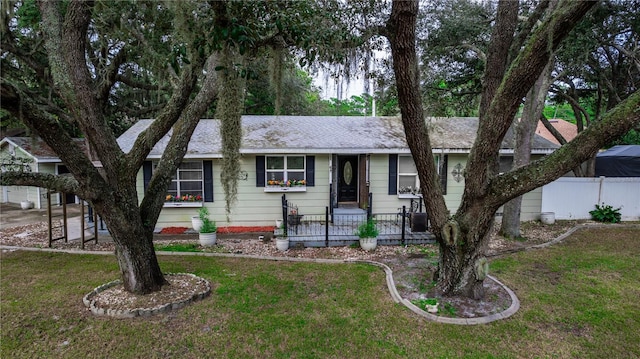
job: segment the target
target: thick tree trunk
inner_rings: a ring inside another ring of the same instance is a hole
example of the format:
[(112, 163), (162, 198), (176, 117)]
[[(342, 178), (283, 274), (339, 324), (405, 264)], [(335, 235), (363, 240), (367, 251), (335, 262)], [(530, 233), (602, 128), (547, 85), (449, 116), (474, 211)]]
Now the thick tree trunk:
[[(137, 225), (134, 225), (130, 222), (124, 221), (115, 226), (109, 227), (109, 231), (115, 243), (116, 247), (115, 253), (119, 266), (124, 287), (127, 291), (138, 294), (146, 294), (159, 290), (166, 282), (157, 260), (152, 241), (153, 237), (153, 231), (143, 227), (139, 221)], [(123, 227), (122, 223), (127, 223)]]
[(488, 264), (484, 254), (490, 237), (489, 235), (493, 226), (495, 209), (476, 205), (473, 210), (468, 211), (466, 216), (457, 220), (451, 220), (446, 224), (438, 237), (442, 237), (440, 248), (440, 259), (437, 277), (436, 290), (444, 295), (457, 295), (481, 300), (484, 296), (483, 282), (488, 272)]
[(116, 247), (115, 253), (119, 266), (124, 287), (127, 291), (138, 294), (146, 294), (159, 290), (166, 282), (158, 263), (153, 244), (153, 227), (146, 226), (140, 214), (140, 210), (137, 204), (137, 197), (135, 193), (135, 184), (131, 191), (121, 191), (130, 194), (129, 196), (123, 195), (106, 202), (91, 203), (96, 211), (105, 222)]
[(503, 208), (503, 214), (501, 223), (500, 234), (506, 238), (513, 239), (521, 238), (522, 236), (520, 231), (521, 211), (523, 196), (518, 196), (505, 204)]
[[(515, 146), (513, 160), (512, 168), (516, 169), (529, 163), (531, 158), (531, 152), (533, 140), (538, 121), (543, 111), (546, 97), (551, 83), (551, 65), (552, 61), (550, 61), (545, 68), (534, 85), (529, 92), (525, 101), (523, 112), (521, 118), (514, 121)], [(520, 231), (521, 209), (523, 197), (519, 196), (504, 204), (502, 224), (500, 231), (503, 236), (513, 239), (521, 237)]]

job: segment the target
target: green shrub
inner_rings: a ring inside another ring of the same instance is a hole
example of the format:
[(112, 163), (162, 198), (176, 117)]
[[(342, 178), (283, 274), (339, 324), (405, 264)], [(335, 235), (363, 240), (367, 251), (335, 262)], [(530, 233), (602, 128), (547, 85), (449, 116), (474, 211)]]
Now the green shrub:
[(373, 219), (369, 219), (364, 223), (359, 226), (356, 232), (356, 234), (360, 238), (375, 238), (379, 235), (379, 231), (376, 227), (376, 223)]
[(217, 227), (216, 222), (209, 219), (209, 212), (207, 208), (202, 206), (199, 210), (199, 217), (202, 222), (203, 222), (199, 232), (202, 233), (213, 233), (217, 231)]
[(201, 228), (200, 229), (200, 233), (213, 233), (217, 231), (217, 226), (215, 222), (207, 218), (206, 218), (202, 220), (203, 223)]
[(593, 220), (601, 222), (610, 223), (616, 223), (621, 221), (621, 216), (620, 212), (619, 212), (621, 208), (616, 208), (615, 210), (612, 206), (603, 204), (601, 206), (597, 204), (595, 205), (596, 209), (589, 212)]

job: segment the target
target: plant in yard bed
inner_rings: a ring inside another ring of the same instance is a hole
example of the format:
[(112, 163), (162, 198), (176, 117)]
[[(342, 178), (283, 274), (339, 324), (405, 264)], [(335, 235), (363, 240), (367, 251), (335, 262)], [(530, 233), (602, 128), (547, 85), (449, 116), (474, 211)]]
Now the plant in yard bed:
[(438, 302), (437, 298), (424, 298), (426, 299), (421, 299), (413, 300), (412, 303), (418, 307), (427, 311), (431, 313), (437, 313), (438, 311)]
[(206, 207), (202, 207), (199, 211), (199, 217), (202, 222), (199, 232), (199, 241), (202, 246), (211, 246), (215, 245), (217, 238), (216, 232), (217, 230), (217, 226), (215, 222), (209, 218), (209, 212)]
[(603, 204), (601, 206), (597, 204), (595, 206), (596, 209), (589, 212), (592, 217), (592, 219), (600, 222), (611, 223), (616, 223), (621, 221), (621, 216), (620, 212), (619, 212), (621, 208), (613, 208), (612, 206)]
[(376, 226), (376, 222), (372, 219), (368, 219), (366, 222), (361, 224), (357, 229), (356, 234), (359, 238), (359, 242), (361, 247), (366, 250), (371, 251), (376, 249), (377, 243), (377, 238), (379, 231)]
[(157, 251), (180, 252), (199, 252), (202, 250), (198, 249), (198, 245), (194, 243), (187, 243), (185, 244), (173, 244), (159, 245), (155, 245), (155, 250)]
[(452, 304), (448, 303), (444, 303), (444, 305), (443, 310), (446, 315), (452, 317), (457, 317), (457, 310)]

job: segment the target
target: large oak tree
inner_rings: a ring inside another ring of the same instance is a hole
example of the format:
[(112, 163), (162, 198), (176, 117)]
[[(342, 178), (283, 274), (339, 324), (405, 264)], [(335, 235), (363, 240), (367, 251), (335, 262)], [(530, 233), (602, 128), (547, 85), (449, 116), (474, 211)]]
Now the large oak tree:
[[(149, 4), (145, 11), (128, 3), (96, 3), (88, 1), (42, 1), (32, 8), (30, 25), (24, 8), (20, 7), (23, 23), (8, 20), (12, 9), (5, 9), (2, 36), (3, 49), (1, 94), (2, 108), (14, 114), (51, 147), (73, 175), (61, 176), (51, 174), (10, 172), (3, 173), (2, 183), (45, 187), (57, 191), (72, 193), (89, 202), (106, 223), (116, 246), (116, 254), (125, 288), (129, 291), (143, 294), (157, 290), (166, 282), (158, 264), (152, 243), (153, 227), (159, 215), (168, 186), (186, 151), (187, 144), (200, 118), (216, 96), (216, 53), (201, 51), (205, 44), (196, 44), (201, 37), (182, 36), (199, 30), (192, 20), (188, 7), (176, 3), (171, 7)], [(156, 120), (138, 139), (129, 153), (123, 153), (109, 124), (106, 114), (114, 91), (127, 84), (137, 88), (169, 86), (169, 96), (157, 113)], [(159, 162), (140, 205), (136, 188), (136, 175), (154, 144), (173, 128), (174, 132), (166, 151)], [(160, 73), (153, 73), (151, 82), (141, 83), (142, 74), (158, 69), (146, 63), (152, 58), (137, 50), (153, 43), (165, 43), (169, 54), (163, 61), (173, 77), (170, 81), (160, 81)], [(71, 127), (82, 133), (91, 148), (91, 155), (82, 151), (73, 141)], [(172, 26), (169, 17), (174, 19), (176, 27), (170, 34), (173, 39), (162, 39), (167, 33), (163, 31), (152, 31), (144, 23), (156, 20), (157, 28)], [(215, 22), (225, 18), (226, 14), (218, 10)], [(15, 6), (28, 6), (34, 3), (27, 1)]]
[[(245, 65), (261, 54), (272, 52), (276, 71), (283, 57), (290, 53), (302, 54), (306, 64), (319, 59), (330, 60), (344, 56), (342, 50), (357, 45), (362, 34), (352, 35), (357, 22), (344, 20), (354, 14), (351, 7), (339, 1), (317, 2), (283, 1), (274, 2), (236, 1), (46, 1), (5, 1), (0, 17), (2, 47), (0, 92), (3, 109), (24, 123), (53, 149), (72, 174), (67, 176), (40, 173), (4, 172), (1, 184), (36, 186), (74, 194), (87, 201), (104, 220), (115, 243), (117, 257), (125, 290), (143, 294), (158, 290), (165, 282), (152, 246), (153, 231), (163, 205), (169, 184), (185, 153), (191, 136), (201, 118), (220, 94), (216, 109), (222, 122), (223, 164), (222, 179), (228, 211), (235, 197), (241, 131), (238, 125), (243, 107), (246, 77), (253, 71)], [(155, 117), (154, 121), (137, 139), (129, 153), (124, 153), (117, 144), (113, 123), (114, 118), (127, 120), (137, 116)], [(142, 196), (137, 193), (136, 182), (137, 174), (154, 145), (171, 131), (171, 138)], [(86, 139), (91, 149), (91, 155), (82, 151), (71, 139), (79, 133)], [(273, 75), (275, 84), (282, 81), (282, 75)]]
[(460, 295), (475, 298), (484, 297), (483, 282), (487, 273), (485, 253), (496, 210), (509, 200), (554, 180), (595, 154), (602, 145), (623, 134), (640, 121), (640, 95), (636, 92), (607, 113), (601, 122), (592, 125), (572, 141), (545, 158), (503, 174), (498, 174), (498, 154), (501, 143), (522, 101), (546, 66), (552, 53), (586, 13), (594, 6), (595, 2), (561, 1), (533, 32), (527, 36), (527, 41), (517, 49), (517, 57), (508, 65), (509, 50), (513, 42), (519, 3), (514, 1), (500, 1), (488, 51), (479, 112), (480, 118), (476, 141), (471, 150), (465, 173), (465, 188), (460, 206), (454, 214), (449, 215), (438, 180), (420, 95), (419, 68), (416, 53), (416, 22), (419, 1), (394, 0), (392, 7), (392, 13), (387, 24), (387, 36), (391, 45), (399, 102), (407, 139), (418, 170), (423, 194), (434, 232), (440, 248), (440, 257), (436, 288), (445, 295)]

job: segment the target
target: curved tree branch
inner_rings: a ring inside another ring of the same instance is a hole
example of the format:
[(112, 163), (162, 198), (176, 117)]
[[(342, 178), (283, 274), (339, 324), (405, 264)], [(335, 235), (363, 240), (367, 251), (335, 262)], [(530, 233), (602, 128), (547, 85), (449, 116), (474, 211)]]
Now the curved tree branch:
[(606, 113), (602, 120), (594, 123), (565, 145), (553, 153), (516, 170), (497, 176), (490, 182), (489, 189), (493, 203), (497, 205), (551, 182), (579, 165), (594, 156), (603, 145), (619, 137), (635, 126), (640, 125), (640, 91), (637, 91), (613, 109)]
[[(37, 77), (46, 82), (51, 82), (50, 77), (46, 75), (47, 73), (47, 65), (37, 61), (38, 56), (34, 56), (33, 52), (37, 52), (37, 48), (32, 49), (32, 53), (27, 53), (17, 46), (15, 46), (15, 40), (10, 31), (6, 30), (0, 35), (1, 40), (0, 44), (2, 48), (2, 53), (9, 52), (18, 58), (36, 73)], [(46, 57), (43, 53), (42, 57)]]
[(82, 192), (81, 188), (75, 178), (69, 175), (57, 175), (45, 173), (33, 172), (26, 172), (6, 171), (8, 172), (3, 172), (0, 178), (0, 184), (4, 186), (30, 186), (51, 189), (60, 192), (75, 194), (82, 198), (86, 198), (86, 193)]
[[(126, 61), (127, 57), (127, 52), (126, 48), (121, 48), (118, 52), (111, 60), (108, 66), (107, 66), (102, 70), (103, 75), (97, 79), (97, 89), (96, 94), (97, 100), (101, 103), (101, 107), (103, 107), (108, 98), (109, 93), (113, 86), (116, 82), (119, 69), (122, 64)], [(98, 74), (102, 71), (97, 71)]]
[[(84, 178), (86, 182), (80, 184), (86, 188), (97, 188), (103, 185), (104, 181), (88, 157), (76, 144), (68, 133), (61, 128), (56, 118), (41, 110), (35, 102), (28, 96), (22, 94), (18, 89), (3, 81), (0, 88), (0, 92), (3, 108), (22, 120), (28, 126), (32, 129), (54, 150), (61, 160), (73, 174), (78, 173), (83, 175), (76, 178)], [(85, 194), (84, 197), (87, 200), (94, 198), (95, 194)]]
[(523, 98), (534, 83), (548, 62), (551, 55), (578, 22), (597, 2), (583, 1), (577, 2), (567, 1), (558, 5), (552, 14), (537, 28), (524, 49), (506, 72), (507, 76), (502, 80), (489, 105), (481, 108), (481, 117), (477, 137), (470, 154), (467, 171), (474, 176), (467, 176), (462, 202), (458, 212), (464, 211), (466, 206), (471, 204), (474, 199), (485, 196), (489, 180), (494, 174), (495, 165), (492, 159), (496, 158), (499, 148), (506, 133), (509, 128)]
[(562, 135), (549, 121), (543, 113), (541, 113), (539, 119), (544, 126), (554, 137), (561, 144), (559, 145), (563, 145), (567, 143), (566, 139), (565, 139)]
[(217, 79), (218, 77), (214, 67), (217, 65), (217, 54), (213, 54), (207, 61), (207, 74), (203, 82), (202, 87), (194, 99), (184, 110), (178, 121), (174, 124), (174, 134), (169, 141), (165, 150), (147, 187), (141, 206), (141, 212), (142, 218), (152, 223), (156, 222), (160, 214), (164, 200), (160, 193), (165, 194), (172, 177), (177, 167), (181, 162), (187, 150), (188, 143), (199, 122), (201, 117), (206, 111), (209, 106), (217, 96), (218, 92)]
[[(566, 100), (567, 100), (574, 110), (580, 113), (576, 113), (576, 117), (581, 114), (584, 116), (587, 126), (589, 126), (591, 122), (590, 116), (586, 110), (581, 106), (577, 100), (560, 89), (555, 86), (551, 91), (559, 95)], [(583, 125), (579, 126), (580, 130), (583, 130)], [(576, 89), (572, 86), (573, 93)]]
[(116, 74), (115, 81), (120, 82), (134, 88), (153, 91), (158, 90), (169, 90), (169, 87), (166, 87), (157, 85), (153, 85), (132, 79), (131, 77), (120, 74)]
[(196, 69), (194, 68), (197, 64), (192, 62), (192, 64), (184, 69), (180, 79), (178, 88), (173, 93), (171, 97), (161, 113), (156, 118), (148, 128), (141, 133), (136, 140), (131, 150), (126, 156), (126, 165), (132, 168), (140, 168), (149, 153), (158, 141), (167, 134), (172, 127), (178, 120), (192, 93), (197, 81)]
[(517, 33), (515, 38), (511, 46), (509, 58), (511, 60), (515, 59), (517, 55), (521, 50), (527, 38), (533, 30), (536, 24), (540, 23), (544, 15), (546, 10), (549, 8), (550, 2), (549, 0), (542, 0), (530, 15), (528, 16), (524, 25)]

